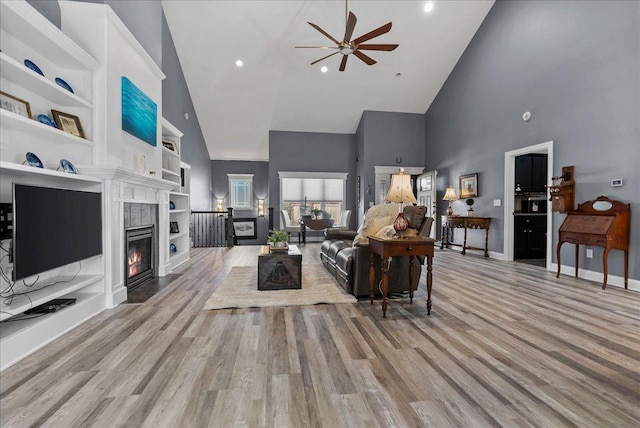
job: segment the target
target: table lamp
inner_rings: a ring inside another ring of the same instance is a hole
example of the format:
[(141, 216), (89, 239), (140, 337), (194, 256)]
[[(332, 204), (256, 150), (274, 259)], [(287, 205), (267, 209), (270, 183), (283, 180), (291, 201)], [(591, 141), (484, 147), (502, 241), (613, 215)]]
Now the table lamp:
[(394, 202), (399, 203), (399, 213), (393, 224), (393, 226), (396, 232), (396, 236), (403, 237), (402, 233), (407, 229), (408, 223), (403, 214), (403, 203), (417, 203), (411, 185), (411, 176), (404, 173), (404, 168), (401, 167), (398, 174), (393, 174), (391, 178), (391, 184), (386, 197), (387, 202)]
[(451, 186), (449, 186), (446, 190), (443, 200), (448, 201), (449, 206), (448, 204), (447, 215), (450, 215), (449, 216), (453, 215), (452, 201), (454, 201), (458, 199), (458, 197), (456, 193), (455, 188)]

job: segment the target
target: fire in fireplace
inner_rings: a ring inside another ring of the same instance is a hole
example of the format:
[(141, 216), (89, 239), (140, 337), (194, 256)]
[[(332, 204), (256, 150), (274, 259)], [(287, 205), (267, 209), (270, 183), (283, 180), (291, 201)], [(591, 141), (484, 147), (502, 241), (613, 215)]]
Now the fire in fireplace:
[(131, 228), (126, 230), (126, 245), (125, 264), (126, 268), (125, 281), (127, 288), (131, 289), (141, 284), (154, 277), (154, 226), (146, 227)]

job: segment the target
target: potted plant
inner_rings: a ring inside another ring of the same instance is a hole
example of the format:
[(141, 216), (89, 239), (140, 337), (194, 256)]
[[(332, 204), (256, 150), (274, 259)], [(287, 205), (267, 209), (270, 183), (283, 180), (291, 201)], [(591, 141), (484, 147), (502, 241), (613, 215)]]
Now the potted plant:
[(314, 217), (312, 218), (317, 219), (321, 219), (323, 211), (320, 209), (312, 209), (311, 211)]
[(472, 207), (474, 203), (474, 199), (470, 198), (469, 198), (464, 202), (466, 203), (468, 207), (467, 212), (467, 216), (472, 217), (474, 212), (474, 211)]
[(281, 230), (271, 230), (267, 241), (272, 249), (274, 248), (287, 250), (288, 246), (287, 244), (289, 236), (289, 233), (285, 230), (279, 229)]

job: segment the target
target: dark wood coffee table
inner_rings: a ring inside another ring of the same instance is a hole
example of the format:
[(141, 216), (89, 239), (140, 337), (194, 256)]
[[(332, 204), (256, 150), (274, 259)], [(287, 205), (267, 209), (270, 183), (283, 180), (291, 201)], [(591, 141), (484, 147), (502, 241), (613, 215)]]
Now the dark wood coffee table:
[(301, 289), (302, 285), (301, 280), (301, 269), (302, 255), (296, 245), (289, 245), (289, 250), (286, 252), (275, 252), (271, 253), (268, 245), (262, 246), (258, 259), (258, 290)]

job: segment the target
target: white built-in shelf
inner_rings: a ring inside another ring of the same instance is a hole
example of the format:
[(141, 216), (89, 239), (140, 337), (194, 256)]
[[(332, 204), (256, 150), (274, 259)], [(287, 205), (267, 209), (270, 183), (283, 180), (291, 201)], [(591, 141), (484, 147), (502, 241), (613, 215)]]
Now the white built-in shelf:
[(3, 128), (11, 128), (17, 130), (26, 132), (35, 137), (43, 139), (47, 139), (51, 142), (60, 143), (78, 144), (92, 146), (95, 144), (90, 140), (82, 138), (45, 124), (33, 119), (28, 118), (4, 109), (0, 109), (0, 118)]
[(174, 209), (169, 211), (171, 214), (176, 213), (180, 213), (187, 212), (187, 209)]
[(94, 304), (97, 300), (100, 307), (99, 301), (104, 298), (104, 294), (96, 292), (82, 292), (78, 291), (73, 293), (64, 295), (64, 298), (76, 298), (76, 304), (61, 309), (55, 312), (46, 314), (36, 314), (29, 316), (25, 316), (29, 319), (24, 319), (2, 323), (1, 330), (3, 340), (11, 340), (13, 335), (18, 335), (32, 328), (42, 324), (50, 323), (54, 317), (61, 315), (65, 316), (90, 302)]
[(180, 177), (180, 174), (167, 169), (162, 168), (164, 169), (162, 169), (163, 174), (166, 174), (172, 176)]
[(170, 233), (170, 239), (171, 241), (176, 240), (184, 236), (187, 236), (189, 232), (187, 231), (183, 232), (177, 233)]
[(174, 253), (171, 253), (170, 258), (171, 260), (178, 259), (179, 259), (183, 257), (189, 253), (189, 250), (181, 250), (183, 251), (178, 251)]
[[(90, 55), (68, 36), (61, 31), (51, 22), (43, 18), (39, 12), (25, 1), (2, 1), (0, 5), (0, 26), (7, 35), (19, 35), (20, 42), (39, 53), (43, 57), (52, 59), (62, 68), (80, 70), (97, 70), (100, 66), (99, 62)], [(3, 52), (6, 52), (3, 45)]]
[(162, 148), (163, 152), (163, 156), (164, 155), (172, 156), (178, 158), (181, 156), (179, 154), (175, 152), (170, 150), (163, 146)]
[(93, 108), (92, 103), (83, 99), (77, 95), (64, 89), (53, 81), (36, 73), (14, 59), (5, 54), (0, 51), (0, 67), (2, 70), (2, 77), (21, 86), (29, 88), (33, 92), (45, 98), (58, 105), (72, 107), (84, 107)]
[(24, 177), (36, 175), (40, 175), (49, 183), (74, 180), (92, 183), (100, 183), (103, 181), (99, 178), (93, 177), (85, 175), (65, 173), (65, 172), (42, 168), (33, 167), (25, 164), (23, 165), (10, 162), (0, 161), (0, 169), (3, 175), (8, 174), (14, 177)]
[[(52, 300), (66, 295), (102, 280), (103, 275), (78, 275), (73, 280), (71, 275), (48, 278), (49, 279), (41, 281), (41, 284), (36, 283), (33, 287), (34, 290), (21, 287), (16, 293), (20, 293), (28, 291), (28, 295), (20, 295), (13, 298), (11, 304), (5, 304), (6, 298), (0, 299), (0, 321), (7, 319), (15, 315), (20, 314), (29, 309)], [(55, 284), (58, 281), (69, 281)], [(5, 338), (4, 330), (2, 337)], [(47, 284), (54, 284), (46, 287)]]
[(188, 197), (189, 195), (188, 193), (176, 192), (169, 192), (169, 195), (174, 196), (172, 195), (179, 196)]

